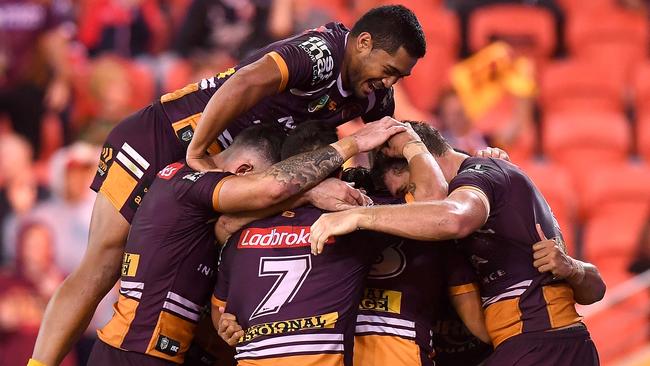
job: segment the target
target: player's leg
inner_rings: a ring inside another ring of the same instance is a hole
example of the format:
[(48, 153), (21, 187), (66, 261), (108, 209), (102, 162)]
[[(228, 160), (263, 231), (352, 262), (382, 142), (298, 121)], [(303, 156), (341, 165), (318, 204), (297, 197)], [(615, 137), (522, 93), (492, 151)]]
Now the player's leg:
[(120, 274), (120, 268), (124, 247), (129, 229), (129, 224), (108, 199), (102, 193), (98, 193), (93, 210), (90, 227), (88, 247), (80, 265), (62, 284), (48, 303), (35, 345), (34, 352), (32, 358), (44, 363), (48, 366), (58, 365), (63, 358), (86, 329), (99, 303), (115, 284)]

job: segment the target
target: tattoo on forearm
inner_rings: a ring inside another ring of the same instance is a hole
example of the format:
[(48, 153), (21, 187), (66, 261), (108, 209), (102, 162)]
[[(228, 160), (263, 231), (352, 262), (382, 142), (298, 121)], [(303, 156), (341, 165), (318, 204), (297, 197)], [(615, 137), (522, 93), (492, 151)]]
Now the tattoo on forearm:
[(307, 188), (312, 186), (326, 178), (333, 172), (342, 165), (344, 161), (336, 149), (331, 146), (327, 146), (316, 150), (300, 154), (289, 158), (273, 165), (267, 172), (266, 175), (274, 177), (278, 182), (288, 185), (291, 194), (295, 194)]

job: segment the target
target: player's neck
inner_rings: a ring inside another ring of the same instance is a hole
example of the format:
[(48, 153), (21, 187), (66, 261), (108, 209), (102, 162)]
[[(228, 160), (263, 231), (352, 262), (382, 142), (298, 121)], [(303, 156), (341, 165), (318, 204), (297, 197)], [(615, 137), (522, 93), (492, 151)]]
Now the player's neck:
[(437, 161), (445, 177), (445, 180), (449, 183), (457, 174), (463, 161), (469, 157), (469, 156), (465, 154), (459, 153), (453, 150), (450, 150), (441, 157), (436, 157), (436, 161)]
[(356, 38), (349, 35), (347, 40), (346, 47), (343, 60), (340, 71), (343, 88), (346, 90), (350, 90), (351, 87), (348, 75), (349, 65), (351, 61), (352, 55), (355, 51), (354, 46)]

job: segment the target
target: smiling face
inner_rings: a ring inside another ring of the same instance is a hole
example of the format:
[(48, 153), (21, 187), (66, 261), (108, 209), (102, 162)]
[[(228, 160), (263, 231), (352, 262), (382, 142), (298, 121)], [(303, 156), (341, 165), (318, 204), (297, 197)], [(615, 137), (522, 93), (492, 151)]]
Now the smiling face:
[(346, 73), (346, 87), (354, 92), (355, 96), (361, 98), (365, 98), (375, 90), (382, 89), (388, 89), (403, 77), (410, 75), (412, 69), (417, 62), (417, 58), (411, 56), (403, 47), (399, 47), (396, 52), (392, 55), (382, 49), (377, 48), (373, 48), (372, 37), (369, 33), (363, 32), (354, 40), (350, 50), (353, 55), (349, 58), (350, 63)]

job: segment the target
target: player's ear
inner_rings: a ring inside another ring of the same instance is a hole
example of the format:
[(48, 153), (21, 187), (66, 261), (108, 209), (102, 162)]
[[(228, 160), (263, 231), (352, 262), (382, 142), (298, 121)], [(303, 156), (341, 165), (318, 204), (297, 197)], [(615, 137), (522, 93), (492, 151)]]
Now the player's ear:
[(253, 165), (248, 163), (243, 163), (245, 164), (242, 164), (236, 169), (235, 174), (238, 175), (244, 175), (249, 172), (250, 172), (254, 169)]
[(356, 42), (356, 46), (358, 51), (362, 53), (367, 53), (371, 51), (373, 46), (373, 43), (371, 34), (367, 32), (361, 32), (357, 37)]

